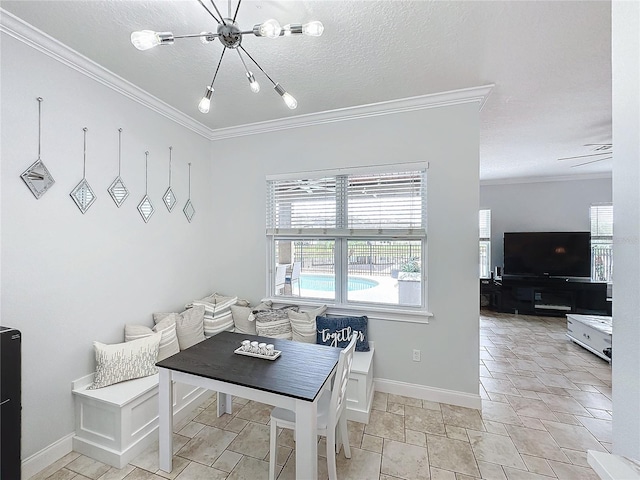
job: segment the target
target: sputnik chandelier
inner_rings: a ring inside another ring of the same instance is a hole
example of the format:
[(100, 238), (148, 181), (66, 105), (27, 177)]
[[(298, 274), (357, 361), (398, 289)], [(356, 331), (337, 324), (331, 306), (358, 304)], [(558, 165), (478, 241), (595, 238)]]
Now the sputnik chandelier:
[[(216, 32), (202, 32), (197, 34), (175, 35), (171, 32), (156, 32), (148, 30), (139, 31), (131, 33), (131, 42), (138, 50), (147, 50), (159, 45), (172, 45), (175, 39), (184, 38), (199, 38), (203, 44), (212, 43), (217, 37), (224, 47), (212, 80), (198, 105), (198, 109), (203, 113), (208, 113), (210, 109), (211, 98), (214, 92), (213, 86), (223, 59), (227, 50), (236, 50), (246, 72), (251, 91), (255, 93), (260, 92), (260, 87), (253, 74), (248, 68), (242, 54), (243, 53), (248, 57), (273, 85), (275, 90), (282, 98), (287, 106), (294, 110), (297, 106), (297, 100), (278, 83), (274, 81), (245, 49), (242, 45), (243, 34), (252, 34), (258, 37), (276, 38), (280, 36), (301, 35), (318, 36), (322, 35), (324, 28), (322, 22), (314, 21), (304, 24), (288, 24), (283, 27), (274, 19), (268, 20), (261, 24), (255, 24), (251, 30), (243, 30), (237, 25), (236, 18), (242, 0), (238, 2), (233, 18), (227, 18), (223, 17), (213, 0), (210, 1), (215, 13), (201, 0), (197, 0), (207, 12), (218, 24)], [(231, 13), (231, 4), (229, 0), (229, 16)]]

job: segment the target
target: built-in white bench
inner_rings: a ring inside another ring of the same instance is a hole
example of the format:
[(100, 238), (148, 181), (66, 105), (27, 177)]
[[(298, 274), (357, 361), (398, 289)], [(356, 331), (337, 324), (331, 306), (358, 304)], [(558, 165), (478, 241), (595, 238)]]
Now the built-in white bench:
[(374, 395), (373, 382), (373, 366), (374, 342), (369, 341), (370, 350), (367, 352), (354, 352), (354, 354), (351, 371), (347, 387), (347, 404), (346, 409), (347, 415), (347, 419), (367, 424), (368, 422)]
[[(94, 459), (121, 469), (157, 439), (158, 417), (158, 374), (152, 376), (131, 380), (94, 390), (86, 390), (92, 382), (94, 373), (72, 382), (72, 388), (75, 406), (75, 421), (76, 429), (73, 441), (73, 450)], [(355, 352), (347, 392), (347, 419), (368, 424), (373, 398), (373, 365), (374, 343), (370, 341), (370, 352)], [(174, 424), (186, 417), (210, 392), (204, 389), (174, 382)]]
[[(94, 373), (72, 382), (72, 388), (75, 406), (75, 422), (76, 430), (73, 439), (73, 450), (114, 467), (122, 468), (157, 439), (158, 419), (158, 374), (151, 376), (123, 382), (94, 390), (86, 389), (93, 382)], [(211, 392), (204, 389), (174, 382), (174, 423), (181, 421)]]

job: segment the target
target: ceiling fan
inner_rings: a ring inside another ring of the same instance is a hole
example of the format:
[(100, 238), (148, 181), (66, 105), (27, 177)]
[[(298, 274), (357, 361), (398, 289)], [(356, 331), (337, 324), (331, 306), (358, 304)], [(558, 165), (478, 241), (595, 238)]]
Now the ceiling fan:
[(594, 147), (590, 149), (593, 153), (582, 155), (559, 158), (556, 160), (560, 161), (580, 159), (589, 159), (570, 166), (572, 168), (580, 167), (602, 161), (611, 159), (613, 152), (611, 143), (594, 143), (592, 144), (585, 144), (584, 147)]

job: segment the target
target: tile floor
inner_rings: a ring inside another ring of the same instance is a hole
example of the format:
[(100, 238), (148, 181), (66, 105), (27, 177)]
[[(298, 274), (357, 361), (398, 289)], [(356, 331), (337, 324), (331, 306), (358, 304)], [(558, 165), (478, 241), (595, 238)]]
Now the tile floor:
[[(611, 449), (611, 369), (609, 364), (565, 339), (565, 318), (506, 315), (483, 311), (480, 320), (480, 391), (483, 401), (482, 411), (376, 392), (369, 425), (349, 422), (352, 457), (349, 461), (340, 454), (337, 461), (339, 478), (384, 480), (403, 479), (464, 480), (476, 478), (499, 480), (599, 479), (586, 462), (586, 449), (606, 451)], [(174, 430), (174, 470), (170, 475), (159, 470), (157, 446), (149, 448), (121, 471), (72, 452), (35, 476), (31, 480), (123, 480), (141, 480), (260, 479), (268, 477), (269, 423), (270, 406), (234, 399), (234, 414), (216, 418), (214, 395)], [(295, 478), (295, 461), (293, 437), (290, 431), (283, 431), (279, 436), (278, 471), (280, 480)], [(318, 458), (319, 478), (327, 478), (326, 459)], [(324, 456), (325, 444), (321, 439), (318, 452)]]

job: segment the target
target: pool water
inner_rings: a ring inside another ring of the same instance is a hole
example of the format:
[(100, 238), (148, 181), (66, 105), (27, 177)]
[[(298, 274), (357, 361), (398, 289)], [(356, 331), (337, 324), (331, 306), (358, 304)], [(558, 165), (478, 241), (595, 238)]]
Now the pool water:
[[(301, 289), (327, 292), (331, 292), (335, 291), (335, 277), (328, 275), (302, 275), (300, 278), (300, 285)], [(376, 281), (360, 277), (348, 277), (348, 291), (358, 291), (372, 288), (378, 285)]]

